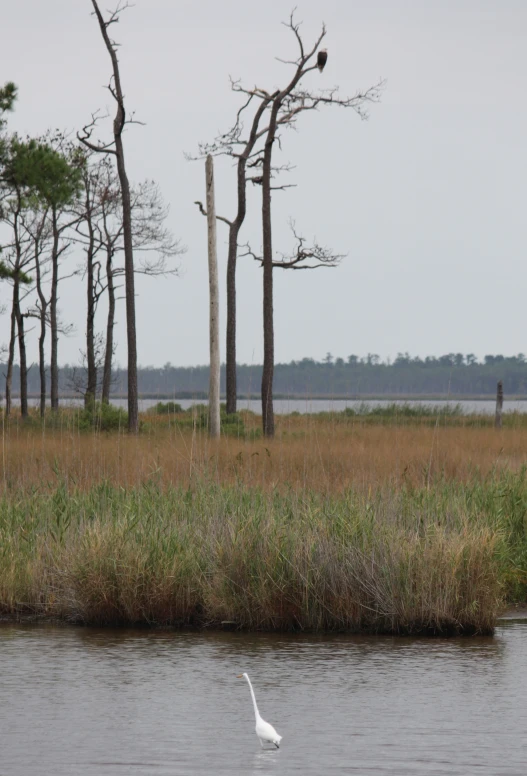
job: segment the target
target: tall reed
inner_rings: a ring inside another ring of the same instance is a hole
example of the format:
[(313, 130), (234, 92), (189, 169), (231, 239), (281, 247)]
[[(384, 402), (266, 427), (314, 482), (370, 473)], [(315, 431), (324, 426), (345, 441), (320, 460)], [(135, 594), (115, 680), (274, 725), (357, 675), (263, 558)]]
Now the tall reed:
[(86, 623), (217, 625), (227, 621), (239, 627), (255, 629), (366, 630), (397, 632), (490, 632), (503, 601), (506, 535), (501, 527), (489, 520), (478, 520), (463, 498), (439, 499), (441, 513), (428, 508), (429, 495), (387, 492), (370, 497), (351, 491), (334, 498), (306, 492), (273, 493), (201, 482), (191, 489), (163, 488), (152, 484), (129, 490), (100, 484), (87, 491), (60, 487), (46, 495), (18, 492), (0, 500), (0, 611), (6, 614), (32, 613)]
[(0, 477), (0, 612), (6, 616), (35, 615), (87, 623), (129, 623), (243, 627), (256, 629), (371, 630), (395, 632), (490, 632), (505, 600), (526, 600), (527, 588), (527, 428), (522, 424), (497, 432), (485, 426), (448, 425), (459, 417), (436, 418), (432, 425), (412, 423), (363, 423), (361, 417), (286, 416), (278, 419), (276, 440), (260, 440), (248, 434), (257, 420), (245, 413), (243, 430), (212, 442), (199, 424), (178, 423), (178, 413), (144, 418), (140, 436), (82, 428), (76, 410), (54, 415), (52, 428), (14, 418), (3, 426)]

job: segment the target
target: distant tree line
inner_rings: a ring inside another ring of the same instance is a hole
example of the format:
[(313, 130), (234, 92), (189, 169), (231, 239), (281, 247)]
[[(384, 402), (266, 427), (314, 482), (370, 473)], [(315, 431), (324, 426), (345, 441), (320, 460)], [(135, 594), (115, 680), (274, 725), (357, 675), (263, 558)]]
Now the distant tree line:
[[(276, 364), (275, 387), (277, 395), (317, 397), (375, 395), (398, 396), (418, 395), (495, 396), (497, 380), (504, 380), (505, 397), (527, 395), (527, 357), (521, 353), (515, 356), (487, 355), (480, 361), (472, 354), (452, 353), (440, 356), (412, 357), (406, 353), (398, 355), (393, 361), (383, 360), (375, 353), (362, 357), (351, 355), (346, 358), (334, 358), (329, 352), (321, 362), (310, 358)], [(161, 367), (138, 367), (138, 388), (140, 396), (183, 397), (206, 397), (209, 383), (209, 366), (178, 367), (168, 363)], [(237, 367), (239, 396), (260, 396), (262, 366), (241, 364)], [(127, 387), (127, 370), (116, 367), (113, 373), (112, 395), (126, 396)], [(62, 394), (72, 395), (76, 366), (66, 365), (60, 369)], [(28, 368), (28, 393), (36, 395), (41, 394), (38, 368)], [(19, 367), (15, 364), (13, 374), (13, 388), (16, 393), (19, 389)], [(226, 393), (226, 370), (223, 364), (221, 375), (221, 392)], [(5, 373), (6, 365), (0, 364), (0, 370)]]

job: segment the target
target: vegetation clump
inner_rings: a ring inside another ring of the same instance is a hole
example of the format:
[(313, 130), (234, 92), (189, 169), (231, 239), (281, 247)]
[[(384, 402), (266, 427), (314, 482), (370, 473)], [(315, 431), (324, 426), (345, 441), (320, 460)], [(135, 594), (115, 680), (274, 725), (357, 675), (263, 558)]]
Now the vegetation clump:
[(527, 433), (523, 425), (496, 430), (473, 426), (363, 423), (352, 417), (341, 423), (332, 416), (281, 416), (275, 441), (256, 439), (248, 435), (259, 421), (242, 409), (232, 425), (244, 424), (245, 433), (208, 438), (205, 407), (172, 415), (147, 413), (141, 435), (128, 435), (122, 410), (96, 404), (16, 423), (16, 414), (5, 424), (0, 483), (0, 614), (7, 617), (36, 616), (84, 623), (219, 626), (226, 620), (248, 630), (335, 630), (404, 633), (490, 633), (505, 603), (527, 600)]
[(166, 402), (158, 402), (155, 406), (151, 408), (150, 412), (160, 415), (172, 414), (179, 414), (183, 412), (182, 406), (180, 404), (173, 401)]
[(524, 570), (527, 553), (525, 510), (527, 486), (523, 475), (467, 489), (385, 492), (370, 496), (352, 490), (335, 498), (312, 493), (265, 493), (259, 489), (223, 487), (200, 481), (192, 490), (159, 487), (154, 481), (126, 491), (105, 482), (86, 491), (60, 483), (48, 492), (13, 492), (0, 499), (0, 612), (5, 615), (34, 614), (92, 624), (149, 624), (219, 626), (225, 620), (236, 622), (240, 628), (282, 630), (335, 630), (404, 633), (490, 633), (507, 594), (526, 595), (527, 580)]

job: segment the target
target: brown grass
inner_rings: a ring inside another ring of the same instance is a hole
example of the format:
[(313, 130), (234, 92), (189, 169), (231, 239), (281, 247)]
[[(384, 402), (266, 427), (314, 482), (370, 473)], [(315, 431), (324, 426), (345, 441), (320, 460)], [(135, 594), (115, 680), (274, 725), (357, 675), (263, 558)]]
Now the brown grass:
[[(360, 629), (395, 632), (491, 632), (504, 597), (520, 601), (527, 589), (527, 476), (527, 428), (509, 427), (498, 433), (487, 426), (434, 423), (376, 423), (309, 416), (278, 417), (276, 439), (248, 441), (231, 435), (211, 442), (205, 430), (183, 428), (171, 419), (145, 416), (143, 432), (135, 438), (121, 432), (78, 431), (74, 413), (64, 412), (54, 429), (13, 419), (2, 428), (0, 463), (0, 612), (12, 616), (27, 612), (91, 623), (144, 623), (218, 625), (225, 619), (247, 629)], [(244, 418), (246, 429), (259, 420), (250, 414)]]
[(307, 417), (287, 417), (279, 419), (276, 439), (248, 441), (242, 438), (224, 437), (216, 443), (210, 440), (205, 431), (186, 429), (149, 422), (149, 429), (135, 438), (123, 433), (96, 433), (71, 430), (66, 422), (63, 429), (45, 430), (24, 427), (19, 421), (4, 429), (0, 459), (0, 488), (37, 487), (55, 484), (59, 477), (83, 490), (103, 481), (128, 487), (152, 480), (164, 485), (188, 486), (198, 478), (224, 484), (234, 483), (271, 489), (281, 487), (338, 493), (350, 487), (367, 488), (381, 485), (427, 487), (436, 479), (463, 482), (501, 470), (517, 471), (527, 463), (527, 428), (508, 428), (498, 432), (491, 428), (414, 425), (377, 425), (323, 422)]

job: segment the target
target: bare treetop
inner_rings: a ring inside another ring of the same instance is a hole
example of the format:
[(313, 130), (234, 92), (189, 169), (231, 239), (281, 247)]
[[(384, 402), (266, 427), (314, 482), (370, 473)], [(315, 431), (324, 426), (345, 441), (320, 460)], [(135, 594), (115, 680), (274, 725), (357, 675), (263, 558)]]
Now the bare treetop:
[[(100, 25), (106, 29), (111, 25), (119, 22), (121, 13), (128, 8), (134, 7), (134, 4), (127, 2), (123, 2), (120, 0), (117, 5), (114, 11), (108, 11), (109, 16), (105, 21), (98, 7), (94, 3), (94, 10), (91, 14), (97, 16)], [(119, 44), (112, 40), (110, 41), (113, 46), (119, 46)]]
[(91, 119), (77, 134), (77, 138), (81, 143), (92, 151), (107, 154), (117, 155), (115, 144), (115, 136), (120, 136), (127, 125), (134, 124), (144, 125), (144, 122), (135, 119), (135, 112), (126, 113), (124, 102), (124, 96), (121, 85), (117, 54), (116, 49), (121, 45), (108, 36), (108, 26), (119, 22), (121, 13), (127, 9), (133, 7), (132, 3), (120, 1), (114, 11), (108, 11), (109, 16), (105, 20), (96, 1), (92, 0), (94, 10), (91, 14), (96, 16), (100, 27), (102, 36), (111, 58), (113, 70), (107, 88), (117, 104), (117, 111), (114, 121), (114, 140), (104, 143), (100, 141), (93, 142), (92, 136), (100, 120), (108, 118), (108, 114), (103, 114), (98, 110), (91, 114)]
[[(306, 55), (304, 44), (300, 33), (300, 29), (302, 22), (295, 21), (294, 17), (296, 9), (295, 7), (291, 13), (288, 21), (281, 24), (294, 32), (299, 48), (299, 57), (295, 60), (284, 60), (276, 57), (277, 60), (285, 64), (290, 64), (294, 66), (298, 69), (302, 69), (305, 65), (314, 55), (317, 51), (322, 41), (326, 34), (326, 28), (323, 21), (321, 32), (312, 49)], [(309, 69), (314, 69), (318, 67), (316, 64)]]
[[(189, 158), (203, 158), (210, 154), (238, 157), (250, 139), (244, 135), (244, 117), (254, 100), (265, 103), (264, 115), (269, 115), (275, 100), (279, 105), (276, 121), (278, 127), (293, 128), (300, 113), (329, 105), (337, 105), (341, 107), (353, 109), (363, 120), (368, 118), (367, 104), (379, 102), (385, 85), (385, 80), (380, 79), (373, 85), (350, 96), (341, 96), (337, 86), (319, 89), (297, 88), (299, 83), (307, 74), (320, 68), (318, 61), (315, 57), (326, 34), (326, 29), (323, 23), (320, 33), (311, 47), (306, 47), (300, 32), (301, 22), (295, 20), (295, 10), (293, 10), (288, 20), (282, 24), (292, 31), (298, 45), (298, 58), (289, 60), (276, 57), (278, 61), (294, 67), (295, 71), (292, 78), (284, 88), (270, 91), (256, 85), (252, 88), (244, 86), (241, 80), (229, 77), (231, 90), (242, 95), (246, 98), (237, 113), (234, 125), (223, 134), (218, 134), (211, 143), (199, 143), (197, 157), (186, 156)], [(268, 125), (258, 128), (256, 141), (268, 134)]]

